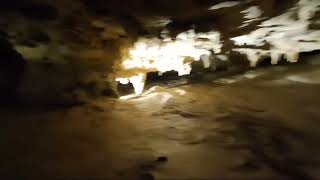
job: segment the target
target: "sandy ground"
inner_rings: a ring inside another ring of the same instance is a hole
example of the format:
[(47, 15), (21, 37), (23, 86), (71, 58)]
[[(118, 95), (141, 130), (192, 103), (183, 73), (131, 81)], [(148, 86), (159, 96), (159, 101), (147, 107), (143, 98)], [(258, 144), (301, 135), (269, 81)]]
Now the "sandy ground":
[[(320, 95), (320, 63), (315, 61), (310, 63), (291, 66), (278, 66), (251, 71), (239, 75), (212, 81), (172, 88), (156, 87), (151, 89), (142, 97), (126, 100), (101, 99), (86, 105), (68, 109), (44, 111), (28, 109), (7, 109), (1, 111), (0, 144), (0, 177), (17, 177), (40, 178), (50, 177), (69, 178), (149, 179), (259, 179), (320, 179), (320, 130)], [(163, 155), (168, 161), (162, 162), (156, 160)]]

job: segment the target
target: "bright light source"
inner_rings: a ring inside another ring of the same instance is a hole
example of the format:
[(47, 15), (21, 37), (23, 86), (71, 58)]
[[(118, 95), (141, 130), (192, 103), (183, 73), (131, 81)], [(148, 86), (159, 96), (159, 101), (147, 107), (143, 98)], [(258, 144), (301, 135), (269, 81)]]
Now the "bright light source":
[(141, 94), (143, 91), (145, 78), (147, 72), (158, 72), (162, 73), (170, 71), (177, 71), (179, 76), (190, 74), (191, 70), (191, 61), (199, 61), (203, 55), (209, 56), (211, 54), (210, 50), (219, 53), (221, 48), (220, 38), (220, 34), (216, 32), (200, 33), (196, 33), (192, 30), (179, 34), (175, 40), (167, 39), (163, 40), (157, 39), (141, 39), (135, 43), (133, 48), (129, 50), (129, 54), (128, 58), (123, 60), (121, 66), (122, 69), (118, 72), (116, 80), (122, 84), (127, 84), (130, 82), (133, 84), (136, 94)]

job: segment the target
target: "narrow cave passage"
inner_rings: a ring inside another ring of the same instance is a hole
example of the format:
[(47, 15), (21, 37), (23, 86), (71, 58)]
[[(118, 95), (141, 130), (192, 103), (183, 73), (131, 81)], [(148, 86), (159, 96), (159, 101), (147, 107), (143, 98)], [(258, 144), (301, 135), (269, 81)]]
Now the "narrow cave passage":
[(320, 97), (316, 95), (320, 90), (320, 40), (320, 2), (316, 0), (285, 0), (280, 2), (275, 0), (226, 1), (222, 0), (184, 0), (158, 1), (130, 0), (123, 2), (112, 0), (50, 1), (46, 0), (0, 1), (0, 178), (48, 179), (52, 178), (73, 179), (135, 179), (139, 180), (202, 179), (320, 179), (319, 131), (320, 123)]

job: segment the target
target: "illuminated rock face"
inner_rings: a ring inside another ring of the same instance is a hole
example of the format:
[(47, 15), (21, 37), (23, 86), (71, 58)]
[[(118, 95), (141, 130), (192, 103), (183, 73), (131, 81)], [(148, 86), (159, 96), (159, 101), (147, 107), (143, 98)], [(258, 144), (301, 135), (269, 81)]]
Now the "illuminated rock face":
[[(154, 72), (152, 71), (163, 73), (171, 71), (177, 71), (179, 76), (190, 74), (191, 70), (191, 61), (198, 61), (205, 55), (209, 56), (211, 54), (210, 50), (216, 53), (220, 53), (221, 49), (220, 36), (219, 32), (199, 33), (198, 34), (191, 30), (192, 31), (185, 32), (178, 35), (174, 41), (169, 38), (163, 40), (155, 39), (141, 39), (136, 42), (133, 48), (129, 50), (128, 58), (123, 60), (120, 66), (120, 71), (116, 72), (118, 78), (116, 80), (122, 83), (132, 82), (135, 88), (137, 85), (132, 80), (133, 77), (141, 76), (145, 77), (147, 72)], [(140, 83), (139, 88), (136, 92), (138, 94), (142, 93), (143, 87), (143, 83)], [(210, 61), (205, 63), (209, 66)], [(187, 61), (189, 57), (190, 61)]]
[[(320, 49), (319, 41), (320, 37), (320, 0), (314, 0), (218, 0), (152, 0), (148, 1), (140, 0), (130, 0), (123, 2), (116, 0), (81, 0), (77, 1), (67, 0), (50, 1), (46, 0), (26, 0), (22, 2), (16, 0), (0, 2), (0, 36), (4, 36), (13, 46), (13, 50), (21, 54), (28, 64), (43, 64), (45, 70), (49, 71), (48, 78), (54, 81), (60, 81), (59, 74), (55, 80), (51, 75), (60, 71), (48, 69), (46, 64), (57, 65), (71, 71), (65, 71), (63, 76), (74, 77), (57, 91), (69, 89), (80, 81), (91, 78), (91, 81), (107, 82), (113, 89), (116, 81), (122, 83), (132, 83), (138, 95), (143, 91), (144, 81), (148, 72), (158, 72), (177, 71), (179, 75), (190, 74), (192, 61), (202, 61), (205, 68), (210, 67), (211, 59), (220, 58), (227, 60), (230, 53), (238, 53), (246, 55), (252, 66), (256, 66), (264, 57), (271, 57), (273, 65), (284, 58), (291, 62), (297, 62), (300, 52), (307, 52)], [(44, 91), (53, 89), (49, 88)]]
[[(241, 54), (245, 54), (250, 62), (250, 66), (254, 67), (264, 58), (271, 57), (271, 64), (277, 64), (283, 56), (289, 62), (293, 63), (298, 61), (300, 52), (308, 52), (320, 49), (320, 31), (309, 29), (312, 20), (320, 9), (320, 1), (304, 0), (300, 0), (291, 8), (279, 15), (271, 18), (262, 17), (263, 13), (259, 6), (251, 6), (240, 12), (243, 16), (244, 20), (242, 25), (237, 28), (244, 28), (257, 21), (260, 21), (256, 29), (247, 34), (230, 38), (236, 47), (230, 50)], [(130, 79), (133, 74), (157, 71), (161, 73), (174, 70), (178, 72), (179, 76), (183, 75), (190, 74), (191, 70), (190, 62), (185, 61), (187, 57), (191, 57), (191, 61), (199, 61), (201, 56), (211, 56), (215, 54), (220, 53), (224, 43), (220, 39), (220, 31), (213, 32), (197, 33), (191, 30), (178, 34), (175, 40), (168, 39), (150, 39), (138, 40), (129, 52), (128, 58), (123, 60), (120, 70), (117, 74), (122, 78)], [(237, 6), (241, 3), (233, 1), (231, 2), (224, 2), (210, 7), (209, 10), (212, 11)], [(266, 45), (270, 45), (269, 49), (258, 48)], [(241, 46), (255, 46), (255, 48), (240, 47)], [(209, 67), (208, 63), (204, 62), (204, 66)], [(141, 92), (140, 90), (135, 92)]]
[(234, 50), (247, 55), (248, 59), (250, 62), (251, 66), (255, 66), (260, 59), (265, 56), (270, 56), (273, 64), (277, 64), (282, 55), (290, 62), (297, 62), (299, 57), (299, 52), (308, 52), (320, 49), (320, 30), (309, 29), (310, 24), (312, 23), (312, 19), (316, 16), (316, 12), (320, 12), (320, 1), (304, 0), (300, 0), (293, 8), (280, 15), (264, 21), (258, 25), (259, 28), (246, 35), (244, 35), (232, 38), (235, 45), (243, 46), (244, 45), (262, 46), (267, 43), (271, 45), (270, 49), (265, 50), (257, 48), (257, 49), (240, 48), (234, 49)]

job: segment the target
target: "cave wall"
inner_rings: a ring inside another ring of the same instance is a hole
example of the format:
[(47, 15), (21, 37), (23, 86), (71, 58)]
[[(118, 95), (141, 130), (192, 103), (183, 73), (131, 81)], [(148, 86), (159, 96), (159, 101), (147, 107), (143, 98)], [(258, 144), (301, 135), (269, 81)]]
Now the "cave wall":
[[(165, 37), (174, 39), (180, 34), (192, 29), (196, 33), (220, 32), (222, 45), (220, 55), (229, 55), (235, 63), (241, 66), (249, 66), (248, 61), (240, 61), (239, 52), (234, 52), (233, 48), (245, 48), (256, 49), (258, 54), (273, 47), (268, 42), (260, 46), (246, 42), (242, 44), (235, 44), (232, 38), (247, 35), (260, 29), (262, 24), (269, 19), (275, 18), (291, 11), (290, 19), (299, 20), (299, 6), (304, 3), (313, 3), (316, 10), (311, 19), (308, 19), (308, 29), (316, 32), (309, 41), (318, 41), (316, 34), (319, 32), (319, 7), (316, 0), (285, 0), (281, 1), (271, 0), (239, 0), (235, 1), (213, 0), (132, 0), (125, 1), (111, 0), (58, 0), (54, 1), (44, 0), (5, 0), (0, 2), (0, 51), (1, 75), (0, 84), (2, 85), (0, 97), (13, 102), (12, 96), (19, 99), (23, 102), (41, 104), (72, 104), (85, 101), (85, 99), (102, 95), (116, 95), (115, 89), (116, 85), (114, 72), (119, 71), (123, 57), (128, 57), (128, 50), (141, 38), (156, 38), (162, 41), (165, 30)], [(263, 38), (267, 39), (272, 30)], [(273, 24), (272, 26), (282, 26), (282, 24)]]

